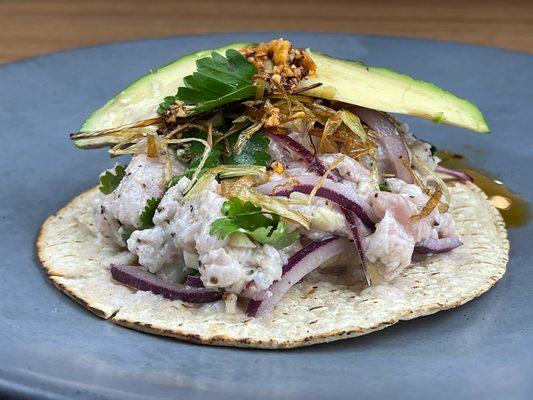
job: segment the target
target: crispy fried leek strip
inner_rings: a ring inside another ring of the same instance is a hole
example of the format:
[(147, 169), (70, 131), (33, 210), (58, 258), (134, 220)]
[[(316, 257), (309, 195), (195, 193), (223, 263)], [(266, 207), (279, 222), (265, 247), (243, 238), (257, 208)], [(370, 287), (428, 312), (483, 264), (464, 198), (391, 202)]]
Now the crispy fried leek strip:
[(310, 229), (310, 217), (298, 211), (291, 210), (288, 206), (294, 202), (291, 199), (265, 195), (256, 191), (250, 187), (247, 183), (238, 179), (236, 180), (229, 180), (221, 182), (221, 195), (230, 199), (237, 197), (244, 201), (249, 201), (256, 206), (261, 208), (266, 211), (275, 214), (299, 224), (306, 229)]
[(342, 123), (342, 119), (336, 114), (329, 117), (324, 126), (320, 140), (319, 148), (319, 152), (324, 153), (332, 153), (337, 151), (337, 147), (334, 143), (334, 135)]
[(409, 218), (413, 221), (418, 221), (430, 215), (436, 207), (440, 204), (440, 200), (442, 193), (440, 189), (436, 187), (433, 193), (428, 200), (421, 211), (418, 215), (414, 215)]
[(309, 195), (308, 202), (310, 205), (315, 196), (317, 192), (323, 185), (326, 180), (331, 172), (332, 171), (336, 168), (338, 164), (344, 160), (345, 156), (341, 155), (332, 163), (328, 166), (327, 170), (322, 175), (320, 179), (317, 183), (313, 188)]
[(411, 153), (411, 159), (414, 167), (422, 174), (426, 177), (430, 177), (440, 189), (440, 190), (444, 197), (445, 204), (449, 207), (450, 201), (450, 192), (448, 187), (442, 178), (434, 171), (415, 155)]
[(148, 134), (146, 140), (147, 152), (147, 156), (151, 158), (155, 158), (158, 157), (159, 153), (157, 147), (155, 135), (151, 134)]
[(230, 178), (243, 176), (247, 175), (262, 178), (266, 175), (266, 167), (248, 164), (239, 164), (237, 165), (221, 165), (208, 170), (201, 176), (191, 189), (188, 190), (182, 200), (183, 202), (192, 199), (204, 190), (219, 176), (222, 178)]
[(210, 129), (208, 132), (208, 136), (207, 140), (199, 138), (191, 138), (173, 139), (169, 139), (163, 140), (164, 143), (169, 144), (181, 144), (194, 141), (202, 143), (204, 146), (204, 151), (202, 155), (202, 158), (193, 175), (190, 183), (186, 191), (188, 191), (192, 188), (198, 177), (211, 151), (212, 147), (212, 139)]
[(139, 138), (146, 134), (147, 130), (146, 128), (151, 128), (147, 131), (154, 132), (165, 124), (161, 117), (144, 120), (135, 123), (98, 131), (82, 132), (74, 133), (70, 134), (70, 138), (79, 149), (94, 149), (115, 146), (119, 144), (124, 144), (136, 138)]
[(244, 146), (251, 137), (263, 127), (263, 122), (261, 121), (259, 122), (255, 122), (240, 133), (236, 142), (234, 149), (235, 154), (239, 154), (243, 148)]
[(428, 189), (423, 185), (418, 176), (413, 169), (408, 161), (404, 158), (400, 158), (401, 162), (404, 166), (413, 180), (414, 183), (421, 188), (423, 192), (428, 193)]
[(363, 143), (366, 143), (369, 139), (367, 134), (358, 116), (344, 109), (343, 109), (338, 112), (338, 114), (342, 121), (352, 132), (358, 136)]

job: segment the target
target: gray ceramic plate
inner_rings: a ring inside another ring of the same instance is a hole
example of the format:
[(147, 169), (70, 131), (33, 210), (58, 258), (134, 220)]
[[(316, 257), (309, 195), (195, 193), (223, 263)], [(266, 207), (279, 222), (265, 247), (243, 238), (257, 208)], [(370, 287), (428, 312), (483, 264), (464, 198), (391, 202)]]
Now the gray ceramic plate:
[[(0, 189), (1, 240), (0, 311), (0, 396), (32, 398), (232, 399), (397, 398), (443, 399), (456, 398), (531, 398), (533, 387), (533, 311), (532, 226), (509, 231), (512, 248), (508, 274), (490, 292), (458, 309), (403, 323), (365, 337), (290, 351), (259, 351), (199, 346), (153, 336), (122, 328), (97, 318), (52, 287), (40, 267), (34, 248), (35, 235), (43, 220), (84, 189), (94, 185), (98, 173), (111, 162), (104, 151), (81, 152), (67, 141), (67, 133), (76, 130), (87, 114), (140, 75), (189, 52), (240, 40), (267, 40), (274, 35), (231, 35), (173, 38), (123, 43), (76, 50), (25, 60), (0, 67), (0, 120), (1, 124)], [(286, 34), (296, 45), (312, 47), (340, 57), (359, 59), (374, 65), (385, 65), (436, 83), (477, 103), (486, 115), (494, 133), (486, 136), (406, 117), (415, 132), (439, 146), (467, 154), (480, 167), (493, 172), (528, 199), (533, 197), (532, 168), (533, 56), (489, 48), (430, 41), (377, 37), (312, 34)]]

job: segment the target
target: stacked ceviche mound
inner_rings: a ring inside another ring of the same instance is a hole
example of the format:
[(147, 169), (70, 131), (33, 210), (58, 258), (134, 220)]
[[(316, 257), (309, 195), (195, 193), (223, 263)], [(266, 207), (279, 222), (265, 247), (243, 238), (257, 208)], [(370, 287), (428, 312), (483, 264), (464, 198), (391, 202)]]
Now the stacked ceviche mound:
[[(314, 270), (321, 277), (336, 274), (365, 292), (365, 287), (384, 288), (409, 295), (411, 289), (404, 273), (417, 257), (430, 264), (432, 258), (454, 253), (464, 243), (450, 209), (453, 199), (446, 181), (452, 178), (466, 188), (469, 177), (463, 173), (439, 167), (433, 146), (416, 138), (406, 126), (384, 112), (326, 94), (332, 91), (321, 79), (320, 65), (311, 52), (293, 48), (290, 42), (282, 39), (198, 57), (194, 68), (174, 90), (175, 95), (159, 98), (156, 114), (137, 113), (143, 117), (119, 126), (109, 125), (117, 114), (97, 115), (104, 125), (95, 129), (90, 118), (81, 132), (70, 135), (74, 143), (83, 150), (108, 147), (112, 156), (133, 155), (127, 166), (118, 165), (100, 175), (100, 193), (92, 199), (94, 243), (116, 252), (119, 256), (105, 260), (115, 286), (121, 284), (183, 306), (190, 313), (216, 306), (218, 320), (226, 316), (235, 324), (260, 324), (272, 314), (294, 286), (303, 285)], [(505, 270), (506, 246), (500, 229), (499, 236), (503, 253), (496, 263), (501, 273)], [(462, 125), (442, 113), (428, 116), (440, 122)], [(488, 130), (478, 110), (469, 103), (480, 115), (476, 125), (465, 127), (481, 131)], [(236, 339), (205, 340), (188, 336), (189, 340), (235, 344)], [(442, 91), (460, 104), (466, 101)], [(494, 227), (502, 223), (491, 213)], [(277, 347), (275, 340), (266, 347)], [(476, 192), (479, 202), (486, 201)]]

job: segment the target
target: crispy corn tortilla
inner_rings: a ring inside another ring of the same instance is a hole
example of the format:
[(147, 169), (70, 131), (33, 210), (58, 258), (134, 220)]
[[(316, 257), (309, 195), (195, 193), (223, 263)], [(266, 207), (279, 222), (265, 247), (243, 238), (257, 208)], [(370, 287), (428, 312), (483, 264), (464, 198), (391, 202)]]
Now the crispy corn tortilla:
[[(490, 289), (505, 273), (509, 249), (506, 230), (500, 214), (476, 185), (455, 183), (451, 188), (452, 198), (451, 211), (457, 223), (457, 231), (465, 245), (449, 253), (420, 258), (402, 273), (395, 286), (384, 285), (368, 288), (361, 282), (335, 271), (315, 271), (288, 292), (272, 314), (260, 319), (252, 319), (240, 314), (225, 314), (225, 305), (221, 302), (199, 306), (165, 299), (150, 292), (135, 291), (112, 280), (109, 270), (109, 262), (116, 260), (118, 250), (99, 244), (93, 222), (92, 202), (98, 191), (96, 187), (80, 195), (44, 223), (37, 239), (38, 255), (51, 281), (56, 287), (95, 314), (123, 326), (146, 332), (203, 344), (277, 349), (304, 346), (359, 336), (385, 328), (401, 320), (407, 320), (462, 305)], [(396, 287), (411, 287), (407, 291)]]

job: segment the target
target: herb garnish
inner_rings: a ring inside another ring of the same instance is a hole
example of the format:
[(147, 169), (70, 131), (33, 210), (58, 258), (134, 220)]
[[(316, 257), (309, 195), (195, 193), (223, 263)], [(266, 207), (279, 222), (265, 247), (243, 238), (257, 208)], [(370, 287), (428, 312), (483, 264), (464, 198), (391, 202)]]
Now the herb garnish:
[(379, 190), (381, 191), (390, 192), (390, 190), (387, 184), (388, 183), (380, 183), (379, 186)]
[(233, 233), (238, 232), (245, 233), (251, 238), (260, 243), (269, 244), (279, 249), (286, 247), (293, 243), (299, 236), (298, 231), (288, 232), (286, 222), (280, 219), (279, 215), (262, 212), (260, 207), (257, 207), (248, 201), (244, 202), (238, 198), (233, 198), (232, 200), (224, 202), (221, 210), (225, 217), (213, 221), (210, 228), (210, 234), (215, 235), (222, 239)]
[[(203, 166), (203, 171), (222, 165), (249, 164), (263, 166), (267, 166), (270, 159), (270, 155), (266, 151), (271, 140), (259, 133), (254, 134), (245, 144), (239, 153), (236, 154), (233, 150), (239, 134), (237, 133), (227, 138), (227, 142), (223, 140), (213, 146)], [(191, 142), (180, 154), (177, 160), (189, 165), (183, 174), (190, 179), (203, 158), (204, 146), (201, 142)], [(206, 133), (196, 130), (192, 130), (182, 135), (183, 138), (194, 137), (205, 139)]]
[(139, 217), (141, 224), (141, 229), (145, 229), (150, 228), (154, 226), (153, 219), (156, 210), (161, 200), (160, 198), (151, 198), (147, 200), (147, 203)]
[(99, 189), (103, 194), (107, 195), (113, 192), (119, 184), (122, 179), (125, 175), (125, 167), (119, 164), (114, 167), (114, 170), (107, 170), (99, 176), (100, 184)]
[(159, 105), (158, 113), (162, 115), (178, 100), (187, 105), (187, 116), (195, 115), (235, 101), (247, 99), (253, 97), (256, 92), (256, 88), (253, 84), (252, 78), (258, 72), (256, 67), (237, 51), (229, 48), (226, 52), (225, 57), (215, 52), (209, 57), (202, 58), (196, 61), (197, 71), (190, 75), (185, 77), (183, 81), (185, 86), (179, 88), (176, 95), (165, 97), (163, 102)]

